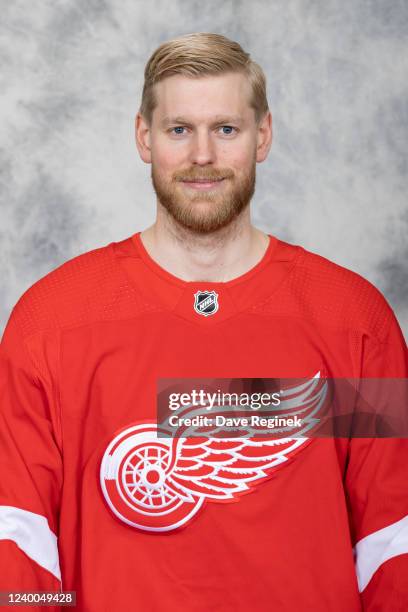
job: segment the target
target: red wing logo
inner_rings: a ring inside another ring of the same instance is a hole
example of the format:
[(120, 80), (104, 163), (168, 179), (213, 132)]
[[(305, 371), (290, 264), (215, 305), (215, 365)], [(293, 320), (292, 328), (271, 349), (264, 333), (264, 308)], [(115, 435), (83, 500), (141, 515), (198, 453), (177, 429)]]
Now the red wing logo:
[[(236, 437), (219, 439), (212, 437), (169, 438), (159, 436), (160, 431), (155, 423), (140, 423), (125, 428), (111, 442), (104, 453), (100, 470), (100, 483), (105, 500), (112, 511), (120, 520), (133, 527), (149, 532), (166, 532), (182, 527), (194, 517), (205, 502), (235, 502), (272, 476), (274, 472), (310, 440), (306, 437), (290, 438), (260, 439)], [(326, 386), (324, 379), (319, 379), (317, 374), (307, 388), (303, 385), (300, 392), (287, 398), (288, 409), (305, 412), (316, 408), (316, 402), (321, 402)]]

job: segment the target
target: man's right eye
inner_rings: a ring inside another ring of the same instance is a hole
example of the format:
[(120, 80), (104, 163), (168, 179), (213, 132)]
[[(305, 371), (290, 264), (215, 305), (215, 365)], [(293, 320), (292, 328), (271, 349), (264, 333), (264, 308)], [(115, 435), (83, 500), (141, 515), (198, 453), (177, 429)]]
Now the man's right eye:
[(183, 126), (176, 126), (176, 127), (169, 129), (170, 133), (181, 134), (183, 133), (179, 131), (175, 132), (173, 131), (176, 130), (183, 130), (186, 128)]

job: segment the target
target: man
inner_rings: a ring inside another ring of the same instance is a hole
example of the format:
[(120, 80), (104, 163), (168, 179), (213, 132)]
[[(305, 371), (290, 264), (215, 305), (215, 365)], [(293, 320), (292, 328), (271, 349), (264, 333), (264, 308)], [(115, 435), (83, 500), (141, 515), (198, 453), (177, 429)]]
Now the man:
[(395, 611), (408, 609), (408, 538), (407, 439), (289, 437), (274, 445), (243, 438), (216, 440), (212, 437), (168, 439), (160, 437), (155, 406), (169, 380), (194, 380), (304, 378), (317, 382), (320, 377), (403, 378), (407, 376), (407, 348), (393, 311), (379, 291), (361, 276), (297, 245), (290, 244), (251, 225), (249, 204), (255, 189), (255, 166), (267, 158), (272, 138), (272, 117), (268, 108), (264, 74), (237, 43), (217, 34), (196, 33), (166, 42), (157, 49), (146, 66), (142, 103), (136, 118), (136, 143), (142, 160), (151, 165), (153, 186), (157, 196), (157, 217), (154, 225), (125, 239), (80, 255), (46, 275), (25, 292), (13, 309), (1, 343), (1, 428), (0, 530), (1, 590), (76, 591), (77, 610), (209, 611), (307, 611), (320, 612)]

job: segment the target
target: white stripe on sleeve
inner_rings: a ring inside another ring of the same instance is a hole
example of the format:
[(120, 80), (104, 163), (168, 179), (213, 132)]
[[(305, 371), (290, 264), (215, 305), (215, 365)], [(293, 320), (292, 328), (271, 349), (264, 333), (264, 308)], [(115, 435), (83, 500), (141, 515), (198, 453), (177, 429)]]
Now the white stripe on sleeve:
[(57, 541), (57, 537), (51, 530), (45, 517), (35, 513), (12, 506), (0, 506), (0, 539), (6, 539), (14, 541), (19, 548), (28, 556), (41, 566), (54, 575), (57, 579), (61, 581)]
[(363, 538), (357, 542), (354, 548), (356, 569), (359, 591), (362, 592), (365, 588), (378, 568), (386, 561), (391, 558), (408, 552), (408, 515), (400, 520)]

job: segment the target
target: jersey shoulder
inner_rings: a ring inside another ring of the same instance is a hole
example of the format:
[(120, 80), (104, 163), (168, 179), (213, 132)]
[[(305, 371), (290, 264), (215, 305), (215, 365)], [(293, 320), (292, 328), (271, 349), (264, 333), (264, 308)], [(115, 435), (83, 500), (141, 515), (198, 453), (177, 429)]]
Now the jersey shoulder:
[(395, 317), (393, 310), (380, 290), (372, 283), (361, 275), (319, 254), (297, 245), (299, 251), (297, 260), (281, 289), (279, 299), (271, 300), (267, 307), (272, 311), (278, 309), (283, 313), (298, 317), (310, 319), (313, 323), (325, 325), (332, 328), (360, 331), (383, 342), (391, 322)]
[(123, 269), (118, 264), (113, 246), (121, 243), (111, 243), (82, 253), (68, 260), (39, 279), (24, 292), (15, 305), (10, 316), (18, 327), (23, 338), (36, 332), (73, 326), (84, 325), (91, 322), (114, 319), (134, 315), (145, 307), (136, 288), (129, 280)]

